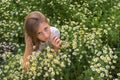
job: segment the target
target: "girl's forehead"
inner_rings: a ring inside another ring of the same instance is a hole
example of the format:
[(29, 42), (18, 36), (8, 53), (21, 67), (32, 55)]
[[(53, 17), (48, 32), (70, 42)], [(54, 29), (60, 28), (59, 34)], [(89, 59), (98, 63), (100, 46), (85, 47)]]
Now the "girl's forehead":
[(44, 22), (43, 22), (39, 24), (38, 30), (39, 32), (43, 30), (44, 30), (45, 27), (50, 27), (50, 25), (48, 23)]

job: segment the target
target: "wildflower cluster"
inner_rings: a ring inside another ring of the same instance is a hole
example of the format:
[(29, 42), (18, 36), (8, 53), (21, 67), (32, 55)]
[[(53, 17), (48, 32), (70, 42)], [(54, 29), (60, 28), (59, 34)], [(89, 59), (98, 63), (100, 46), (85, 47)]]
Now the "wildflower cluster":
[[(26, 79), (31, 80), (41, 79), (43, 80), (50, 79), (48, 80), (55, 79), (63, 79), (63, 76), (62, 71), (66, 66), (70, 66), (71, 62), (69, 57), (68, 54), (62, 53), (64, 52), (59, 52), (58, 56), (54, 51), (55, 50), (50, 49), (50, 47), (47, 47), (43, 52), (37, 51), (38, 52), (33, 52), (32, 55), (31, 55), (27, 57), (31, 60), (30, 61), (26, 63), (29, 64), (29, 68), (28, 71), (25, 72), (23, 67), (22, 64), (23, 62), (22, 55), (18, 54), (16, 55), (10, 54), (12, 53), (7, 53), (0, 56), (3, 58), (3, 62), (0, 67), (0, 73), (1, 77), (0, 79), (4, 80), (9, 79), (22, 80)], [(64, 47), (63, 45), (62, 48)]]
[(103, 46), (102, 50), (98, 51), (100, 50), (95, 50), (95, 55), (93, 57), (91, 63), (90, 61), (91, 66), (89, 67), (93, 70), (91, 71), (95, 71), (100, 75), (96, 77), (100, 77), (100, 79), (106, 79), (104, 78), (109, 79), (113, 79), (114, 77), (112, 74), (112, 69), (113, 71), (116, 67), (114, 65), (116, 62), (117, 56), (113, 54), (113, 50), (112, 52), (111, 48), (108, 47), (110, 46)]
[[(71, 56), (75, 56), (74, 57), (72, 62), (74, 62), (74, 60), (79, 61), (76, 63), (80, 63), (78, 64), (83, 65), (84, 63), (84, 68), (88, 68), (90, 74), (88, 75), (91, 75), (86, 77), (91, 77), (95, 79), (105, 79), (103, 78), (110, 79), (114, 79), (114, 76), (112, 72), (113, 71), (117, 68), (113, 65), (116, 64), (117, 60), (117, 55), (115, 54), (114, 53), (112, 49), (109, 45), (105, 43), (108, 39), (107, 38), (103, 40), (103, 36), (102, 36), (103, 34), (106, 35), (108, 34), (109, 30), (111, 30), (110, 28), (108, 29), (96, 28), (92, 28), (90, 29), (86, 27), (83, 27), (83, 28), (77, 25), (77, 26), (74, 25), (74, 28), (71, 28), (65, 25), (63, 26), (62, 27), (61, 32), (64, 32), (61, 35), (62, 35), (61, 39), (66, 39), (66, 41), (69, 40), (69, 41), (71, 40), (71, 44), (70, 42), (71, 47), (70, 47), (68, 52), (71, 53)], [(77, 22), (72, 22), (72, 24), (75, 24)], [(72, 38), (72, 39), (68, 39), (68, 38)], [(87, 66), (90, 65), (90, 67)], [(67, 29), (67, 32), (65, 32), (66, 31)], [(97, 75), (92, 75), (95, 74)], [(64, 29), (65, 31), (63, 31)], [(67, 35), (67, 39), (66, 37)], [(70, 29), (72, 30), (69, 30)], [(72, 31), (74, 32), (71, 32)], [(71, 35), (68, 35), (69, 34)]]

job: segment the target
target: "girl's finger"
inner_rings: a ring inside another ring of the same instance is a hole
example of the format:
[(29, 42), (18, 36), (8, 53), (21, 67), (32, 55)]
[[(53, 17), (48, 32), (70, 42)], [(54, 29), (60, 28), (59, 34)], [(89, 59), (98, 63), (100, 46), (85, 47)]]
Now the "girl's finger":
[(60, 40), (59, 37), (56, 41), (57, 45), (60, 41)]
[(62, 42), (61, 39), (58, 43), (59, 47), (60, 46)]
[(55, 41), (59, 38), (55, 36), (54, 38), (53, 36), (53, 41), (57, 42)]
[(61, 43), (61, 40), (59, 40), (57, 44), (56, 43), (57, 47), (60, 47)]

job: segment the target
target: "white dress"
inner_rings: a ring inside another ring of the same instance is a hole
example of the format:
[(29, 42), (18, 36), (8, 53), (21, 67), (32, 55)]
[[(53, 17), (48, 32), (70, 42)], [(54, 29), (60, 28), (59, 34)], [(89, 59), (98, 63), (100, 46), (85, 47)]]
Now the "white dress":
[(41, 51), (44, 49), (48, 46), (52, 47), (51, 42), (51, 38), (54, 36), (60, 37), (60, 31), (55, 27), (50, 26), (52, 27), (50, 27), (51, 35), (50, 40), (47, 42), (41, 42), (39, 48), (40, 52)]

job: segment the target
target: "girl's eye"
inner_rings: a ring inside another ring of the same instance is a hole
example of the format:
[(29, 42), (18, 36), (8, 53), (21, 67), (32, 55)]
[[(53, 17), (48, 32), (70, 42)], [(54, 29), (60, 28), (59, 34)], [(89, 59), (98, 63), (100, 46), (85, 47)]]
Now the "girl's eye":
[(46, 28), (43, 30), (47, 31), (48, 29), (48, 27), (44, 27)]
[(43, 32), (38, 32), (39, 35), (43, 34), (41, 33)]

